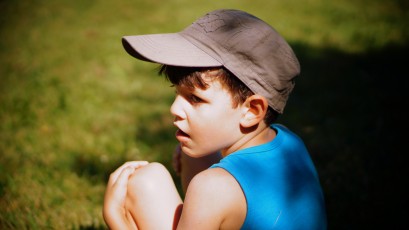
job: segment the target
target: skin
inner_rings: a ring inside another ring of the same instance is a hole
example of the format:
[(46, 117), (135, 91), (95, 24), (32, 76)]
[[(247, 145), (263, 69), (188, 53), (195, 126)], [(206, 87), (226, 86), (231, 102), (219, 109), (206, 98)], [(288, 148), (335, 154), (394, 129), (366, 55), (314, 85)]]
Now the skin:
[[(111, 229), (232, 229), (239, 229), (244, 222), (246, 215), (246, 200), (239, 184), (228, 172), (220, 168), (207, 169), (199, 172), (188, 184), (184, 203), (180, 198), (172, 181), (165, 168), (157, 163), (134, 163), (122, 166), (115, 171), (108, 182), (104, 204), (104, 217), (107, 224)], [(222, 156), (226, 156), (238, 150), (262, 144), (273, 140), (276, 134), (274, 130), (270, 128), (262, 121), (268, 108), (267, 100), (259, 95), (254, 95), (248, 98), (244, 103), (234, 108), (230, 94), (218, 81), (202, 75), (202, 77), (209, 86), (206, 90), (196, 89), (192, 92), (185, 88), (176, 85), (177, 96), (170, 109), (174, 118), (174, 124), (178, 129), (175, 136), (180, 143), (181, 150), (189, 157), (199, 159), (220, 151)]]
[(126, 229), (137, 229), (136, 225), (130, 215), (130, 212), (127, 210), (125, 205), (127, 197), (127, 188), (129, 178), (135, 170), (148, 164), (148, 162), (144, 161), (134, 161), (132, 162), (128, 162), (119, 167), (115, 172), (111, 173), (107, 186), (104, 199), (103, 215), (104, 219), (108, 226), (112, 229), (120, 229), (126, 226)]
[(180, 178), (183, 192), (186, 194), (187, 188), (190, 182), (194, 176), (203, 171), (207, 169), (212, 165), (219, 162), (222, 157), (219, 152), (196, 158), (189, 156), (182, 152), (179, 144), (177, 146), (173, 154), (173, 168), (176, 173)]

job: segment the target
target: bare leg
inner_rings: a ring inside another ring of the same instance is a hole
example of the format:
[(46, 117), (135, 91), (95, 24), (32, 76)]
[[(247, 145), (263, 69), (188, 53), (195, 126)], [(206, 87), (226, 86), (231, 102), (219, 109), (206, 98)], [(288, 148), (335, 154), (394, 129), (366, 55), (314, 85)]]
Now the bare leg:
[(135, 221), (139, 229), (171, 229), (175, 228), (180, 217), (181, 209), (183, 204), (178, 192), (170, 175), (166, 168), (162, 165), (158, 163), (151, 163), (136, 170), (130, 177), (128, 185), (128, 192), (126, 200), (126, 207)]

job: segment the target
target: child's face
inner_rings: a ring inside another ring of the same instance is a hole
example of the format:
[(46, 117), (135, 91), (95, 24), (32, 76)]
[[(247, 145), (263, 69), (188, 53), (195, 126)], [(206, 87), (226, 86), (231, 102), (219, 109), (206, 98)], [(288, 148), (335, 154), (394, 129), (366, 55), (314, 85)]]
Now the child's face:
[(229, 153), (229, 149), (233, 144), (239, 140), (242, 135), (240, 131), (240, 120), (242, 116), (242, 108), (240, 105), (233, 109), (232, 99), (230, 94), (227, 90), (223, 88), (219, 80), (213, 80), (203, 75), (201, 76), (209, 86), (205, 91), (197, 87), (193, 92), (184, 87), (176, 86), (177, 95), (171, 107), (171, 113), (175, 116), (174, 125), (179, 128), (175, 135), (181, 145), (182, 150), (188, 155), (194, 157), (198, 157), (219, 151), (224, 154)]

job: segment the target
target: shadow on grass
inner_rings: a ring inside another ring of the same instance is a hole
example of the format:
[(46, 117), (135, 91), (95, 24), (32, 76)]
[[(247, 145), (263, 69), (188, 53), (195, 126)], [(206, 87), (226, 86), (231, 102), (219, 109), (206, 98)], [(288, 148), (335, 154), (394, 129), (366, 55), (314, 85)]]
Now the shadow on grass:
[(302, 68), (302, 74), (296, 81), (295, 90), (289, 101), (286, 111), (280, 121), (291, 128), (303, 138), (308, 147), (319, 172), (326, 199), (329, 229), (396, 228), (402, 226), (408, 214), (406, 210), (407, 200), (403, 188), (407, 187), (407, 180), (402, 179), (402, 175), (407, 175), (407, 171), (403, 164), (404, 160), (404, 140), (402, 136), (407, 129), (408, 118), (406, 94), (409, 90), (405, 58), (409, 50), (408, 46), (397, 46), (391, 45), (379, 50), (370, 51), (364, 54), (353, 55), (330, 49), (315, 50), (296, 43), (294, 48), (299, 57)]

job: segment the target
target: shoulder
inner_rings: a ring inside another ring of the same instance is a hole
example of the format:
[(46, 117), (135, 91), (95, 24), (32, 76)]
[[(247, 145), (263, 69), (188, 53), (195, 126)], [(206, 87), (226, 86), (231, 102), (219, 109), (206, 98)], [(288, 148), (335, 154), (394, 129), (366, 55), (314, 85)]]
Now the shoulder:
[[(238, 193), (241, 195), (242, 191), (240, 186), (236, 180), (230, 173), (225, 170), (221, 168), (212, 168), (205, 170), (195, 176), (190, 183), (188, 188), (188, 192), (195, 194), (201, 194), (205, 195), (209, 199), (215, 199), (224, 198), (224, 196), (228, 197)], [(222, 192), (221, 194), (218, 192)]]
[(198, 224), (207, 224), (203, 226), (207, 229), (217, 229), (230, 228), (237, 227), (231, 225), (236, 224), (238, 229), (244, 221), (246, 214), (246, 200), (239, 184), (230, 173), (220, 168), (212, 168), (203, 171), (195, 176), (190, 183), (187, 190), (180, 224), (184, 225), (186, 228), (193, 227), (197, 228)]
[(217, 168), (210, 168), (199, 173), (193, 178), (193, 183), (197, 183), (202, 184), (202, 183), (211, 184), (216, 184), (221, 183), (232, 182), (230, 181), (235, 179), (234, 178), (230, 173), (225, 170), (221, 168), (215, 167)]

